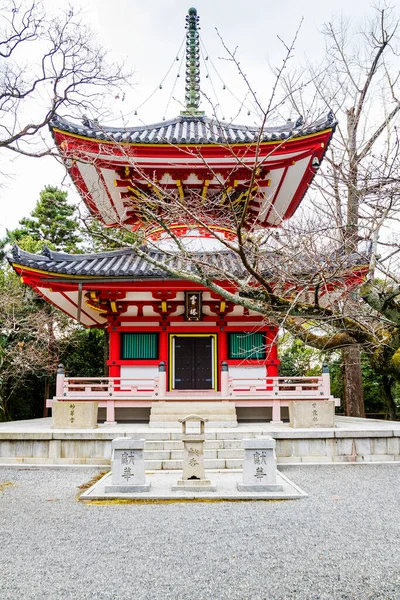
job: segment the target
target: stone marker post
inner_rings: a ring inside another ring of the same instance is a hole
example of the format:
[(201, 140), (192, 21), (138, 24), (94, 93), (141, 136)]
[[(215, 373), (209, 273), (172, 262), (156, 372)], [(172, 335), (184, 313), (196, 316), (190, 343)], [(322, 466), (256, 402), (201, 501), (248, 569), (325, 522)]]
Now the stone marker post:
[[(212, 486), (211, 481), (205, 478), (204, 461), (204, 457), (205, 425), (206, 419), (198, 415), (191, 414), (184, 418), (179, 420), (182, 424), (182, 439), (184, 443), (184, 451), (182, 479), (178, 481), (176, 486), (172, 486), (172, 490), (203, 491), (216, 491), (215, 486)], [(198, 422), (201, 430), (197, 433), (193, 432), (187, 432), (187, 422)]]
[(335, 400), (316, 400), (314, 401), (292, 401), (288, 402), (290, 426), (296, 428), (333, 428), (335, 425)]
[(81, 401), (64, 401), (52, 400), (52, 423), (51, 428), (56, 429), (60, 428), (77, 429), (88, 428), (92, 429), (97, 428), (98, 402), (90, 401), (91, 402)]
[(145, 440), (140, 439), (123, 437), (112, 440), (112, 484), (105, 486), (105, 492), (109, 493), (118, 492), (116, 493), (146, 492), (150, 490), (150, 484), (146, 484), (145, 479), (144, 450)]
[(248, 439), (243, 439), (244, 452), (243, 475), (243, 483), (237, 483), (237, 487), (239, 491), (247, 491), (251, 492), (258, 491), (262, 492), (267, 491), (283, 491), (283, 486), (276, 483), (276, 458), (275, 451), (276, 443), (274, 439), (267, 437), (262, 438)]

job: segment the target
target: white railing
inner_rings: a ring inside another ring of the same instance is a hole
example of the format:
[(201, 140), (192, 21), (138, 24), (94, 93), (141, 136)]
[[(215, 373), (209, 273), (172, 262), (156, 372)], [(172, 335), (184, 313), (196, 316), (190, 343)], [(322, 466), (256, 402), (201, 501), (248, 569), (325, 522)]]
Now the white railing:
[[(60, 398), (103, 398), (134, 397), (139, 395), (156, 396), (163, 397), (165, 392), (160, 388), (160, 381), (158, 377), (153, 378), (83, 377), (66, 377), (58, 374), (56, 396)], [(222, 396), (238, 397), (247, 395), (269, 398), (309, 398), (326, 397), (330, 395), (329, 380), (324, 377), (277, 377), (257, 378), (241, 377), (229, 377), (227, 389)]]
[(306, 377), (271, 377), (253, 378), (248, 376), (240, 378), (235, 376), (229, 378), (229, 395), (234, 397), (241, 395), (253, 395), (274, 398), (325, 397), (330, 395), (329, 382), (324, 376)]
[(157, 397), (159, 389), (159, 383), (158, 378), (144, 378), (142, 377), (135, 379), (111, 377), (89, 378), (85, 377), (63, 377), (62, 386), (56, 386), (62, 389), (57, 389), (57, 396), (69, 398), (76, 398), (84, 396), (86, 398), (115, 398), (123, 396), (134, 396), (144, 394)]
[[(114, 422), (115, 408), (116, 402), (120, 399), (123, 405), (133, 406), (141, 398), (154, 399), (177, 399), (173, 391), (167, 393), (165, 363), (160, 363), (158, 376), (150, 378), (140, 377), (135, 378), (119, 377), (65, 377), (63, 368), (58, 368), (55, 400), (67, 400), (82, 401), (86, 400), (99, 401), (106, 407), (107, 415), (107, 422)], [(272, 421), (280, 421), (281, 406), (286, 405), (289, 400), (323, 400), (331, 398), (329, 373), (324, 371), (321, 377), (271, 377), (253, 378), (248, 375), (244, 377), (230, 377), (228, 369), (224, 367), (221, 372), (221, 392), (213, 392), (214, 396), (218, 396), (225, 400), (252, 401), (264, 403), (272, 407)], [(190, 399), (190, 391), (186, 394)], [(205, 393), (212, 391), (204, 389)]]

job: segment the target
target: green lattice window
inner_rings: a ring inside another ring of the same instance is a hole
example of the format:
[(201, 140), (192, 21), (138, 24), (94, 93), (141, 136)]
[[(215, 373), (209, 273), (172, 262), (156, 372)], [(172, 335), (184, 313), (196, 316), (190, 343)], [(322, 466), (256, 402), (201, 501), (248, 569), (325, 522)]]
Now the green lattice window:
[(121, 355), (122, 359), (158, 359), (158, 333), (123, 333), (121, 337), (122, 338)]
[(238, 332), (238, 333), (229, 333), (229, 358), (238, 360), (245, 359), (261, 359), (265, 358), (265, 339), (263, 333), (254, 333)]

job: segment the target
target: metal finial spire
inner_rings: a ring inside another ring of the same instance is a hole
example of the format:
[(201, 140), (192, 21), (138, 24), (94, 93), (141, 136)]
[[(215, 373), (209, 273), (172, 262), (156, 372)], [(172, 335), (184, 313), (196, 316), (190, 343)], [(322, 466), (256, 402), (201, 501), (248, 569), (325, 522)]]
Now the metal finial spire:
[(204, 112), (198, 110), (200, 102), (200, 64), (199, 41), (199, 35), (198, 31), (199, 17), (195, 8), (189, 8), (186, 18), (186, 49), (185, 102), (186, 110), (181, 112), (181, 116), (203, 116)]

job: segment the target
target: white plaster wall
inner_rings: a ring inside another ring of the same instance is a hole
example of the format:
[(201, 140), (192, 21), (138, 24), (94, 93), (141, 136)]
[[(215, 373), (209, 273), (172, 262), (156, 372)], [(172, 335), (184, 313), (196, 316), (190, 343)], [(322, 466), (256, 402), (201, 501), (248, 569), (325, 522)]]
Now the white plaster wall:
[[(147, 387), (151, 388), (153, 386), (153, 382), (156, 377), (158, 377), (158, 366), (137, 366), (121, 366), (121, 386), (126, 385), (138, 385), (142, 387)], [(133, 378), (136, 381), (128, 381)]]
[[(249, 365), (241, 365), (237, 366), (229, 366), (229, 376), (233, 378), (233, 386), (246, 386), (255, 385), (262, 386), (263, 382), (259, 379), (265, 380), (266, 376), (266, 369), (265, 365), (259, 365), (255, 366)], [(240, 380), (236, 379), (240, 378)]]

